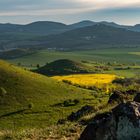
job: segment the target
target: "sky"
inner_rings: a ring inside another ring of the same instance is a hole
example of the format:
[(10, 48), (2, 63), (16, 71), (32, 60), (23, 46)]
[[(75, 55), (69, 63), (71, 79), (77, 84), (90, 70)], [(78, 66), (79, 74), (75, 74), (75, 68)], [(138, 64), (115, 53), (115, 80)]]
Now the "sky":
[(77, 22), (84, 20), (101, 21), (106, 21), (115, 22), (119, 24), (132, 25), (136, 24), (140, 24), (140, 0), (0, 0), (0, 23), (13, 23), (24, 24), (36, 21), (53, 21), (62, 22), (68, 24), (69, 24)]

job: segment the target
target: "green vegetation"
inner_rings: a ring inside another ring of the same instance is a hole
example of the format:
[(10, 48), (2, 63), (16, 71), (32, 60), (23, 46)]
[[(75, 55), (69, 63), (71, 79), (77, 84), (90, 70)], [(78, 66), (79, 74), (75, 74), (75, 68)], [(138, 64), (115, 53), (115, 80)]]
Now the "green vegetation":
[[(54, 51), (42, 50), (30, 55), (24, 56), (19, 58), (8, 60), (8, 61), (17, 65), (20, 63), (20, 66), (31, 69), (36, 69), (37, 64), (41, 65), (40, 66), (40, 67), (46, 65), (46, 63), (47, 63), (60, 59), (68, 59), (82, 63), (87, 66), (91, 68), (94, 72), (95, 71), (103, 73), (109, 73), (118, 75), (126, 77), (133, 77), (137, 75), (140, 71), (140, 56), (138, 55), (137, 55), (140, 50), (140, 48), (124, 48), (120, 46), (119, 48), (101, 49), (86, 51), (63, 52)], [(134, 52), (137, 52), (135, 56)]]
[[(59, 82), (47, 77), (37, 74), (28, 71), (14, 66), (3, 61), (0, 61), (0, 84), (2, 95), (0, 98), (0, 129), (20, 129), (24, 128), (45, 127), (56, 124), (59, 119), (66, 118), (71, 112), (81, 108), (84, 105), (88, 104), (97, 105), (101, 103), (98, 100), (99, 97), (104, 103), (108, 101), (108, 95), (105, 95), (104, 98), (101, 98), (102, 95), (99, 95), (95, 98), (93, 95), (94, 91), (82, 89), (66, 84)], [(71, 100), (71, 103), (76, 105), (66, 107), (54, 106), (55, 104), (62, 103), (67, 103), (67, 101), (69, 105)], [(78, 101), (78, 103), (74, 103)]]
[[(8, 62), (0, 60), (0, 138), (5, 140), (10, 139), (14, 140), (25, 139), (62, 139), (78, 139), (79, 135), (84, 128), (84, 124), (89, 123), (96, 115), (110, 110), (120, 102), (131, 101), (140, 90), (140, 79), (139, 75), (140, 71), (140, 48), (139, 44), (140, 32), (134, 32), (126, 29), (135, 27), (125, 26), (121, 28), (116, 28), (121, 26), (114, 23), (103, 22), (101, 25), (90, 21), (85, 21), (72, 25), (68, 25), (52, 22), (37, 22), (26, 25), (1, 24), (0, 29), (1, 33), (0, 38), (0, 58), (8, 59)], [(71, 74), (77, 74), (78, 79), (73, 79), (73, 83), (68, 79), (57, 80), (53, 77), (46, 77), (55, 75), (60, 78), (65, 75), (69, 75)], [(112, 75), (114, 78), (103, 78), (106, 76)], [(102, 87), (99, 85), (99, 81), (104, 82)], [(83, 76), (83, 73), (90, 73), (90, 74)]]
[[(118, 48), (99, 49), (95, 50), (83, 51), (71, 51), (73, 52), (54, 51), (42, 50), (30, 55), (17, 58), (18, 59), (9, 60), (12, 62), (16, 64), (19, 62), (20, 62), (24, 65), (30, 66), (30, 64), (36, 65), (37, 64), (45, 65), (47, 61), (48, 62), (51, 62), (55, 60), (62, 59), (68, 59), (81, 61), (81, 60), (85, 61), (89, 61), (105, 63), (105, 62), (127, 64), (140, 64), (140, 59), (139, 61), (140, 56), (138, 55), (137, 55), (140, 50), (140, 48), (123, 48), (123, 44), (122, 46), (118, 46)], [(135, 52), (137, 53), (134, 53)]]
[(12, 49), (14, 50), (9, 50), (0, 52), (0, 58), (3, 59), (12, 59), (17, 58), (23, 56), (29, 55), (35, 53), (35, 51), (27, 49)]
[[(41, 137), (48, 138), (52, 138), (56, 139), (61, 138), (64, 136), (71, 139), (78, 138), (79, 134), (84, 128), (84, 126), (79, 124), (78, 122), (86, 124), (92, 120), (93, 116), (99, 113), (104, 112), (109, 110), (117, 104), (107, 105), (110, 95), (111, 97), (112, 93), (106, 94), (104, 91), (92, 89), (89, 90), (75, 86), (73, 86), (67, 83), (60, 82), (48, 77), (31, 72), (22, 68), (17, 67), (12, 64), (7, 63), (3, 61), (0, 61), (0, 124), (0, 138), (12, 138), (16, 139), (25, 138), (36, 138), (40, 139)], [(139, 80), (130, 78), (126, 79), (117, 79), (112, 82), (119, 88), (121, 93), (127, 96), (121, 96), (125, 98), (123, 99), (132, 100), (135, 94), (124, 94), (126, 92), (134, 91), (138, 90), (139, 84)], [(111, 68), (115, 68), (117, 64), (111, 63), (94, 63), (90, 61), (84, 60), (86, 61), (81, 60), (84, 65), (100, 69), (104, 69), (106, 65), (109, 69)], [(72, 122), (68, 121), (68, 117), (73, 113), (71, 112), (76, 112), (82, 108), (86, 107), (87, 105), (93, 109), (87, 113), (82, 113), (81, 117), (78, 117), (77, 122)], [(135, 80), (135, 84), (131, 82)], [(111, 69), (106, 71), (111, 72)], [(121, 70), (123, 69), (121, 65)], [(79, 65), (79, 63), (75, 63)], [(132, 68), (136, 68), (136, 66)]]
[[(34, 49), (32, 50), (44, 49), (48, 48), (52, 50), (82, 50), (91, 49), (104, 48), (108, 48), (108, 44), (109, 45), (116, 48), (115, 44), (116, 45), (122, 45), (122, 44), (130, 47), (132, 45), (139, 45), (140, 41), (139, 40), (140, 35), (139, 30), (139, 25), (135, 26), (124, 26), (118, 25), (114, 23), (104, 22), (100, 22), (84, 21), (74, 24), (70, 25), (66, 25), (61, 23), (45, 21), (38, 21), (40, 22), (36, 22), (25, 25), (9, 24), (0, 24), (0, 50), (9, 50), (17, 48), (24, 49)], [(0, 58), (2, 58), (1, 55)], [(134, 32), (137, 31), (139, 32)]]

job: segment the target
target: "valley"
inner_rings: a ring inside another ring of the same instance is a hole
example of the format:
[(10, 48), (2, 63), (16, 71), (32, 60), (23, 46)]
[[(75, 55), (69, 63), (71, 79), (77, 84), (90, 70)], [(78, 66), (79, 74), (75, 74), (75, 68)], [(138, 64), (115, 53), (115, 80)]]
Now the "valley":
[[(102, 117), (106, 119), (109, 112), (110, 118), (117, 117), (114, 111), (120, 105), (128, 107), (127, 105), (138, 107), (140, 87), (140, 39), (140, 33), (137, 26), (122, 26), (114, 23), (106, 22), (97, 23), (88, 21), (85, 21), (69, 25), (60, 23), (50, 22), (37, 22), (26, 25), (18, 25), (4, 24), (0, 25), (0, 31), (4, 32), (4, 34), (0, 36), (0, 45), (1, 49), (0, 54), (0, 133), (0, 139), (5, 140), (9, 139), (12, 140), (28, 140), (55, 140), (60, 139), (65, 140), (75, 140), (82, 139), (82, 135), (84, 137), (89, 125), (94, 121), (102, 119)], [(140, 135), (136, 134), (139, 138)]]

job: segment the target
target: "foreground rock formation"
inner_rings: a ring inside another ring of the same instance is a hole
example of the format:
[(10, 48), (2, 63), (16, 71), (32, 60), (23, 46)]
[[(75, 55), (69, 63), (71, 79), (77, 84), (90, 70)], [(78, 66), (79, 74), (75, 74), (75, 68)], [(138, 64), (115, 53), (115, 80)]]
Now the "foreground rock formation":
[(135, 96), (134, 101), (139, 102), (140, 104), (140, 93), (137, 93), (136, 98)]
[(110, 112), (102, 114), (96, 116), (91, 124), (89, 124), (81, 135), (80, 139), (78, 140), (140, 140), (140, 103), (133, 101), (135, 102), (132, 102), (122, 103), (113, 109), (112, 112)]

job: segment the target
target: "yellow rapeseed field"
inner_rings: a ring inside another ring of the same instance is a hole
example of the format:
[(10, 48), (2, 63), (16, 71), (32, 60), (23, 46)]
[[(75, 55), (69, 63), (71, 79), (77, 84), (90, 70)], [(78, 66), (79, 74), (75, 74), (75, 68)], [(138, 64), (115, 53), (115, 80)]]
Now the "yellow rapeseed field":
[(54, 76), (53, 78), (60, 81), (67, 81), (71, 83), (72, 84), (76, 84), (82, 86), (88, 86), (86, 87), (91, 86), (102, 87), (106, 85), (106, 86), (110, 84), (111, 84), (112, 81), (116, 78), (117, 78), (117, 76), (112, 74), (74, 74), (76, 75), (62, 76)]

